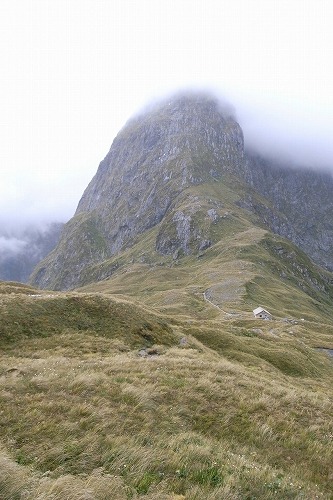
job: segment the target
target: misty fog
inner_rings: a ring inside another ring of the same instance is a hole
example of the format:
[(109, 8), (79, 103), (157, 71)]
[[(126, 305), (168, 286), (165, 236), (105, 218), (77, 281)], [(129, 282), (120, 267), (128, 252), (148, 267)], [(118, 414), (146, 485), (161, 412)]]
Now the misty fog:
[(63, 223), (58, 223), (40, 224), (34, 225), (32, 221), (27, 227), (19, 226), (5, 229), (0, 227), (0, 280), (11, 280), (25, 282), (28, 278), (36, 264), (50, 252), (56, 245), (59, 240)]
[(19, 239), (15, 237), (5, 236), (0, 236), (0, 261), (1, 261), (10, 254), (16, 255), (17, 254), (21, 252), (24, 248), (26, 244), (26, 241)]

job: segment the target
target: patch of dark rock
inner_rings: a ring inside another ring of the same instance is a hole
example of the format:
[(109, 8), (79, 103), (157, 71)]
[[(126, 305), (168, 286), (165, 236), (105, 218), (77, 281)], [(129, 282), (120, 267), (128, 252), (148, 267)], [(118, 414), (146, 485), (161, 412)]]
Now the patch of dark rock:
[(11, 375), (15, 376), (24, 375), (24, 373), (22, 371), (15, 367), (11, 368), (10, 368), (6, 370), (6, 375)]
[(212, 244), (211, 240), (202, 240), (202, 242), (201, 242), (199, 247), (199, 251), (202, 251), (208, 249)]
[(152, 342), (153, 340), (152, 334), (151, 336), (149, 333), (141, 333), (142, 338), (144, 339), (148, 342)]
[(333, 357), (333, 348), (320, 347), (316, 347), (315, 349), (322, 352), (326, 353), (329, 357)]
[(159, 354), (158, 349), (154, 348), (148, 348), (146, 349), (140, 349), (138, 353), (139, 356), (141, 357), (158, 356)]

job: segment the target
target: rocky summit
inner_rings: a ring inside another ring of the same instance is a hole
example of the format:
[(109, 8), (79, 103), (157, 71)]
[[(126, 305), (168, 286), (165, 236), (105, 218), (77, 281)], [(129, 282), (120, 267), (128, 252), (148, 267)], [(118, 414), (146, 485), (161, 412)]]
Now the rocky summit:
[(177, 95), (162, 102), (130, 120), (119, 133), (80, 200), (75, 215), (65, 226), (59, 245), (36, 268), (31, 277), (31, 283), (47, 289), (70, 289), (110, 277), (116, 270), (125, 265), (145, 262), (151, 265), (171, 265), (188, 256), (199, 257), (230, 234), (235, 234), (254, 226), (281, 235), (294, 243), (316, 263), (329, 270), (333, 270), (333, 201), (331, 196), (333, 184), (331, 175), (301, 168), (291, 168), (288, 164), (264, 158), (244, 145), (243, 133), (230, 107), (220, 103), (218, 99), (205, 93), (188, 93)]

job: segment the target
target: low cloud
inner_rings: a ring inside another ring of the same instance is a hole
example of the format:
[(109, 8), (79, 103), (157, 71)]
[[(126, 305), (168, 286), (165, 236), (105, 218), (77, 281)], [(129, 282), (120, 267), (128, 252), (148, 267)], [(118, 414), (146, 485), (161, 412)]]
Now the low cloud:
[(333, 172), (333, 144), (330, 137), (333, 123), (331, 116), (324, 112), (321, 106), (316, 109), (295, 103), (294, 106), (288, 106), (287, 103), (271, 104), (263, 102), (256, 103), (245, 102), (240, 98), (235, 97), (234, 103), (236, 110), (237, 119), (243, 130), (245, 146), (255, 150), (268, 157), (288, 162), (292, 164), (322, 170), (329, 170)]
[(27, 244), (27, 242), (21, 239), (20, 239), (13, 237), (0, 236), (0, 261), (6, 258), (10, 255), (16, 255), (22, 252)]

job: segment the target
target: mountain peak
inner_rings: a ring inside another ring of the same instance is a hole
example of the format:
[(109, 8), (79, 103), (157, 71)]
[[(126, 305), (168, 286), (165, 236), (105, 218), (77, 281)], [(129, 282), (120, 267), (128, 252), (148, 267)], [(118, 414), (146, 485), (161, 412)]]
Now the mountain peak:
[[(133, 192), (134, 184), (140, 184), (140, 189), (147, 189), (147, 184), (152, 182), (156, 185), (172, 184), (175, 191), (193, 184), (198, 184), (211, 177), (220, 177), (223, 169), (228, 170), (241, 160), (243, 155), (243, 137), (241, 129), (231, 114), (231, 108), (221, 104), (215, 97), (206, 93), (181, 93), (153, 106), (145, 112), (131, 119), (119, 133), (115, 139), (107, 156), (101, 163), (97, 172), (84, 194), (78, 206), (77, 213), (92, 210), (104, 203), (105, 199), (100, 196), (102, 191), (109, 198), (116, 198), (126, 187)], [(111, 174), (112, 186), (107, 185)]]
[[(155, 101), (146, 106), (137, 116), (140, 117), (148, 115), (151, 111), (152, 113), (156, 112), (177, 113), (185, 115), (195, 113), (204, 113), (217, 112), (221, 114), (226, 118), (231, 117), (235, 118), (235, 111), (232, 105), (225, 101), (223, 101), (211, 92), (204, 90), (183, 90), (168, 96), (158, 101)], [(137, 117), (132, 117), (129, 121), (135, 120)]]
[[(117, 256), (126, 264), (124, 253), (136, 245), (136, 251), (131, 256), (132, 261), (142, 262), (147, 253), (151, 262), (159, 262), (164, 259), (178, 260), (183, 256), (200, 255), (223, 238), (247, 230), (254, 224), (289, 238), (318, 262), (329, 269), (333, 269), (333, 257), (331, 241), (333, 204), (328, 197), (324, 205), (319, 202), (326, 181), (317, 176), (315, 182), (302, 172), (295, 173), (244, 152), (243, 133), (230, 107), (208, 93), (189, 92), (177, 94), (162, 101), (129, 120), (114, 140), (109, 151), (83, 194), (74, 217), (66, 224), (59, 246), (34, 270), (32, 282), (44, 288), (66, 289), (109, 276), (118, 265)], [(325, 231), (321, 231), (317, 219), (322, 221)], [(299, 191), (307, 193), (307, 197), (300, 199)]]

